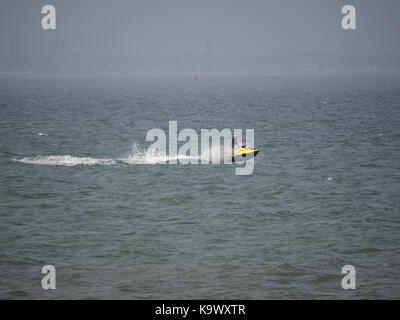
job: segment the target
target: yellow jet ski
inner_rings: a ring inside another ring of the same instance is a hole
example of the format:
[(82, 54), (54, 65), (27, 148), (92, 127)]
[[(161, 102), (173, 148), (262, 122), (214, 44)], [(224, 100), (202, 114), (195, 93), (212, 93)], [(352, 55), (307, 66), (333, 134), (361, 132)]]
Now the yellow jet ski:
[(241, 162), (246, 161), (256, 156), (259, 152), (259, 150), (243, 145), (242, 147), (236, 148), (234, 146), (234, 141), (232, 141), (233, 154), (232, 155), (232, 162)]

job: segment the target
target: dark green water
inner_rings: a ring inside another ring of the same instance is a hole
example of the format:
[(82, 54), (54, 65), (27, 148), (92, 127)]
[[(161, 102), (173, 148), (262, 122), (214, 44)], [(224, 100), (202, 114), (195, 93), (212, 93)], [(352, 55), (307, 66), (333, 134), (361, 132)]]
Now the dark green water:
[[(400, 79), (395, 77), (333, 78), (307, 78), (164, 80), (0, 80), (0, 298), (71, 298), (196, 299), (368, 298), (400, 298), (400, 197)], [(255, 128), (255, 144), (263, 152), (256, 158), (254, 174), (238, 177), (234, 172), (235, 165), (181, 165), (140, 164), (141, 152), (146, 149), (145, 134), (152, 128), (168, 128), (168, 120), (178, 120), (178, 130), (188, 127), (199, 131), (203, 128)], [(57, 272), (57, 290), (41, 289), (41, 267), (47, 264), (54, 265)], [(357, 290), (343, 290), (341, 268), (349, 263), (356, 268)]]

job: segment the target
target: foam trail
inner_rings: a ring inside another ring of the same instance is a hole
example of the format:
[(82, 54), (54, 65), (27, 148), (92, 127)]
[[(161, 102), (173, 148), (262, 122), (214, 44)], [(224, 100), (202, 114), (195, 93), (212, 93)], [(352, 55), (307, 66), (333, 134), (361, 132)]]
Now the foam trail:
[(198, 160), (198, 164), (203, 161), (221, 160), (221, 164), (224, 158), (232, 154), (224, 154), (215, 148), (210, 148), (208, 151), (202, 150), (201, 155), (196, 157), (184, 155), (178, 155), (170, 158), (168, 155), (156, 153), (156, 150), (148, 149), (147, 150), (138, 144), (134, 144), (130, 153), (124, 158), (115, 159), (105, 158), (78, 157), (70, 155), (54, 155), (30, 157), (19, 159), (13, 159), (13, 161), (20, 162), (25, 164), (38, 165), (63, 166), (90, 165), (107, 165), (120, 163), (131, 164), (151, 164), (166, 163), (170, 160)]
[(101, 159), (86, 157), (77, 157), (69, 155), (51, 155), (49, 156), (42, 156), (30, 157), (19, 159), (13, 159), (15, 161), (27, 164), (38, 165), (66, 166), (85, 165), (108, 164), (113, 164), (117, 162), (112, 159)]

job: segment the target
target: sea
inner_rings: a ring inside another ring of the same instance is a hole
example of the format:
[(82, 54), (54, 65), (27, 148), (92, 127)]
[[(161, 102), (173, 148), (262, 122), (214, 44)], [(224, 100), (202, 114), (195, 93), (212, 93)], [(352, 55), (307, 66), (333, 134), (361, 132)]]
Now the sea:
[[(199, 73), (198, 78), (94, 79), (0, 79), (0, 299), (400, 299), (400, 77), (393, 75), (258, 77), (203, 77)], [(145, 155), (151, 143), (145, 139), (150, 129), (159, 128), (168, 133), (169, 121), (177, 121), (178, 131), (189, 128), (200, 134), (202, 129), (254, 129), (254, 146), (261, 152), (254, 158), (254, 169), (250, 175), (236, 175), (237, 164), (148, 162)], [(42, 268), (49, 265), (55, 268), (56, 289), (44, 289)]]

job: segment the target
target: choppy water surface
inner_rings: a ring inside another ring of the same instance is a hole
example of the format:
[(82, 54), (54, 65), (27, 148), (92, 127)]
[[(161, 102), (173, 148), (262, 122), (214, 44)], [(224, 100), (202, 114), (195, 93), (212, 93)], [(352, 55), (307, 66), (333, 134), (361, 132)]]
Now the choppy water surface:
[[(163, 80), (0, 80), (0, 298), (26, 298), (154, 298), (200, 299), (235, 298), (253, 299), (288, 298), (400, 298), (399, 208), (400, 158), (400, 79), (394, 77), (364, 78), (307, 78)], [(169, 120), (178, 120), (178, 130), (185, 128), (254, 128), (256, 145), (263, 152), (256, 158), (254, 174), (238, 177), (234, 172), (236, 165), (165, 165), (144, 163), (143, 153), (149, 145), (145, 140), (146, 132), (154, 127), (167, 129)], [(41, 267), (47, 264), (55, 265), (57, 272), (57, 290), (46, 291), (41, 288)], [(355, 266), (357, 273), (357, 290), (343, 290), (341, 268), (347, 264)]]

